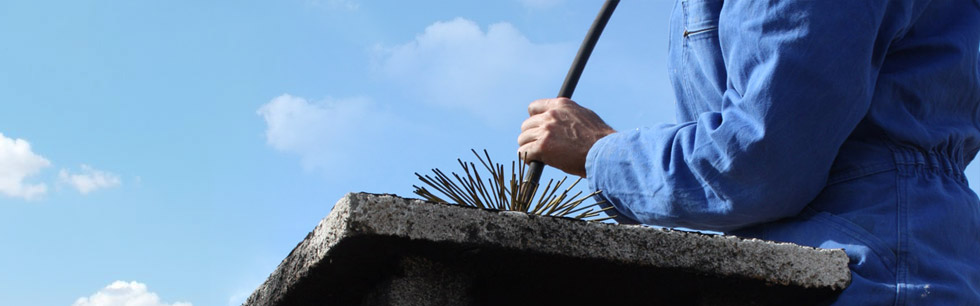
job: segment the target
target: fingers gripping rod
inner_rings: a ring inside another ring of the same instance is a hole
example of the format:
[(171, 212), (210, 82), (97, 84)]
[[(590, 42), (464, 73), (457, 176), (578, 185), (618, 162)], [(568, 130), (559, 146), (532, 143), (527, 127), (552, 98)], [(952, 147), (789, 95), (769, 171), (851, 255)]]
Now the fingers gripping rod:
[[(576, 55), (559, 92), (558, 97), (571, 98), (581, 75), (590, 56), (603, 30), (620, 0), (606, 0), (599, 13), (590, 28)], [(544, 165), (541, 161), (534, 160), (530, 162), (528, 169), (527, 175), (523, 184), (521, 193), (523, 196), (522, 203), (529, 203), (540, 180)]]

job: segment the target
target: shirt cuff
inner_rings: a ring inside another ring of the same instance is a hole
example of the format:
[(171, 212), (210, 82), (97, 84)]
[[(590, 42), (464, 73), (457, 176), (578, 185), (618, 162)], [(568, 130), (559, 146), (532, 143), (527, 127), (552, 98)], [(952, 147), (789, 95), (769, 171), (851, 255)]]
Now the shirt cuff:
[[(623, 137), (622, 133), (617, 132), (606, 136), (598, 140), (590, 149), (587, 155), (585, 167), (586, 169), (586, 177), (590, 190), (603, 190), (597, 185), (598, 179), (596, 176), (600, 173), (601, 162), (600, 158), (608, 155), (607, 149), (615, 149), (616, 146), (613, 144), (617, 138)], [(617, 223), (624, 224), (642, 224), (633, 219), (622, 214), (618, 207), (611, 210), (606, 210), (607, 215), (615, 215), (614, 219)], [(610, 198), (601, 193), (596, 196), (598, 201), (605, 201), (605, 203), (600, 205), (601, 208), (606, 208), (610, 206), (616, 206)]]
[(598, 159), (601, 155), (600, 151), (604, 151), (607, 143), (612, 141), (612, 139), (619, 134), (619, 132), (607, 135), (595, 142), (588, 152), (585, 164), (586, 174), (586, 178), (593, 190), (598, 190), (595, 185), (595, 176), (597, 173), (597, 167)]

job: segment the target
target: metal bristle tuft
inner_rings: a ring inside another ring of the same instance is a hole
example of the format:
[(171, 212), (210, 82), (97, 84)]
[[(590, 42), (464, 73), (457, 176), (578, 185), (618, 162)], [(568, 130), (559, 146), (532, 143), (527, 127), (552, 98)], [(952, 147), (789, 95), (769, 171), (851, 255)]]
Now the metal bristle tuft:
[[(569, 194), (582, 178), (577, 179), (562, 191), (558, 191), (566, 182), (567, 176), (556, 182), (550, 179), (543, 189), (524, 187), (525, 163), (511, 162), (511, 176), (506, 176), (503, 164), (495, 164), (485, 149), (482, 157), (476, 150), (471, 150), (483, 167), (491, 174), (484, 182), (475, 163), (457, 160), (463, 170), (463, 175), (452, 173), (448, 175), (438, 169), (432, 169), (433, 176), (414, 173), (421, 181), (445, 197), (438, 196), (425, 187), (415, 186), (415, 193), (428, 201), (499, 210), (519, 211), (535, 215), (565, 217), (589, 221), (603, 221), (615, 217), (611, 216), (600, 217), (601, 213), (613, 207), (600, 208), (603, 201), (588, 204), (582, 204), (602, 191), (596, 191), (583, 196), (581, 191), (569, 196)], [(522, 201), (518, 199), (531, 199), (531, 201)]]

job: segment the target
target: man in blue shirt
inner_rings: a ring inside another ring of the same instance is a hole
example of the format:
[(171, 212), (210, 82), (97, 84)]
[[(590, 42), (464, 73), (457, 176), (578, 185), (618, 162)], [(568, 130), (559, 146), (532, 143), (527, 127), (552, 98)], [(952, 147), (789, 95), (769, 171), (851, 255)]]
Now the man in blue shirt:
[(582, 176), (626, 218), (641, 223), (709, 230), (820, 247), (845, 249), (851, 259), (852, 283), (835, 302), (842, 304), (980, 304), (980, 201), (968, 185), (963, 172), (980, 148), (980, 0), (912, 1), (713, 1), (683, 0), (676, 2), (670, 24), (669, 67), (678, 104), (677, 123), (617, 133), (592, 112), (565, 98), (533, 101), (518, 140), (522, 153), (569, 173)]

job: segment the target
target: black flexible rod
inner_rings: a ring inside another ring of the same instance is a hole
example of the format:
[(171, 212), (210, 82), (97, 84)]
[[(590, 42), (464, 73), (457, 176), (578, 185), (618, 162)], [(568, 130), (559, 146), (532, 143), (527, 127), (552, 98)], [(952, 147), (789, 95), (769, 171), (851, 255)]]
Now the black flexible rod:
[[(603, 30), (620, 0), (606, 0), (599, 13), (589, 30), (576, 55), (559, 92), (558, 97), (571, 98), (581, 75), (592, 52)], [(525, 203), (529, 202), (532, 193), (537, 186), (541, 176), (544, 166), (542, 162), (534, 160), (530, 162), (524, 184), (527, 190), (522, 190), (522, 193), (528, 198), (521, 200)]]

